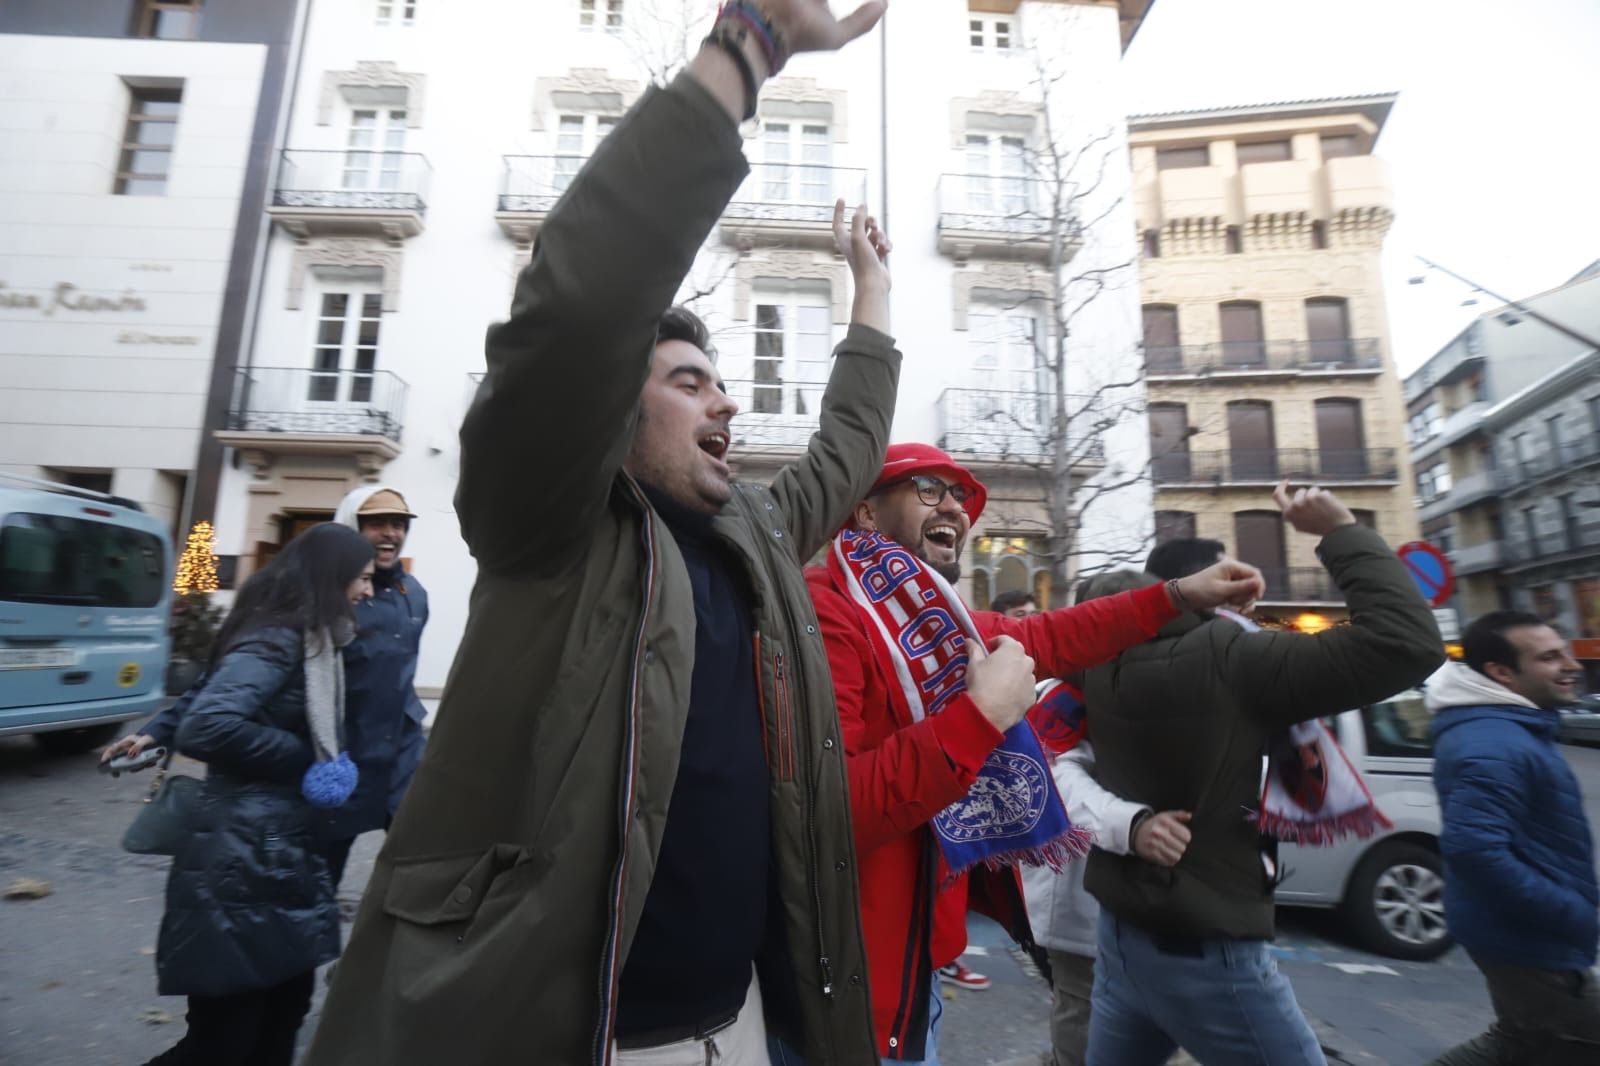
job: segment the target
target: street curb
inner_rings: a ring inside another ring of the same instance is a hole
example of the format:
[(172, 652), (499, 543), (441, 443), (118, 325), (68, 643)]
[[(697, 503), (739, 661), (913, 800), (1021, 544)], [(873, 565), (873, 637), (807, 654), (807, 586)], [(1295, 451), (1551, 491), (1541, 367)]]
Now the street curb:
[[(1308, 1013), (1307, 1017), (1330, 1066), (1357, 1066), (1364, 1063), (1377, 1063), (1381, 1061), (1371, 1054), (1355, 1046), (1336, 1029), (1322, 1020)], [(1019, 1057), (992, 1064), (992, 1066), (1050, 1066), (1051, 1054), (1047, 1051), (1039, 1054)], [(1180, 1049), (1169, 1061), (1169, 1066), (1191, 1066), (1197, 1061)]]

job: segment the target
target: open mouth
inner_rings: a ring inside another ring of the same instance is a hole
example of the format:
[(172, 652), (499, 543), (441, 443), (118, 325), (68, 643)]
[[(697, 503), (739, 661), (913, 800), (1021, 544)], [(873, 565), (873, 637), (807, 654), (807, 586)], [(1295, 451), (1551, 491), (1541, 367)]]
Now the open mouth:
[(719, 430), (701, 437), (697, 442), (699, 449), (720, 462), (724, 460), (729, 450), (730, 439), (728, 432)]
[(948, 523), (941, 523), (925, 528), (924, 536), (926, 540), (935, 545), (952, 551), (957, 547), (959, 532), (955, 526)]

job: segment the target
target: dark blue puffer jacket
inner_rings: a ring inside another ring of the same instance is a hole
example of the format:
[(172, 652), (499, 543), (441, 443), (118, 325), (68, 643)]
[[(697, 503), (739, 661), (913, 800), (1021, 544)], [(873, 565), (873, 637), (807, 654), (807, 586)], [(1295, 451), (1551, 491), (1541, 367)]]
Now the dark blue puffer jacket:
[(1600, 892), (1597, 888), (1592, 841), (1578, 782), (1555, 742), (1559, 713), (1514, 703), (1450, 703), (1451, 698), (1494, 697), (1494, 691), (1465, 691), (1500, 687), (1461, 664), (1452, 664), (1453, 676), (1428, 682), (1428, 704), (1436, 709), (1434, 778), (1442, 808), (1441, 850), (1445, 866), (1445, 904), (1448, 923), (1457, 940), (1472, 954), (1491, 961), (1553, 971), (1586, 970), (1595, 964), (1600, 933)]

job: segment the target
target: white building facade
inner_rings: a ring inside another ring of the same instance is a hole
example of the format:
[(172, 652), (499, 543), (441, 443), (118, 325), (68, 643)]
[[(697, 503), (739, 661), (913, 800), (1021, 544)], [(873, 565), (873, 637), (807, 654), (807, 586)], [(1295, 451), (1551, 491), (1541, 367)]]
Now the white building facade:
[(0, 123), (5, 131), (0, 166), (0, 470), (71, 483), (128, 497), (176, 528), (198, 445), (268, 47), (261, 43), (0, 33)]
[[(832, 201), (869, 202), (894, 238), (894, 334), (906, 358), (893, 438), (938, 442), (975, 467), (993, 488), (989, 513), (970, 539), (970, 591), (980, 606), (1000, 587), (1046, 588), (1041, 538), (1047, 530), (1038, 470), (1049, 450), (1039, 428), (1055, 385), (1040, 363), (1067, 323), (1065, 388), (1077, 417), (1068, 430), (1074, 483), (1113, 484), (1082, 517), (1084, 564), (1131, 557), (1147, 545), (1151, 522), (1139, 349), (1139, 295), (1118, 60), (1146, 4), (925, 0), (837, 56), (800, 56), (764, 89), (759, 116), (744, 127), (752, 171), (702, 253), (681, 294), (713, 329), (722, 373), (740, 405), (732, 454), (746, 476), (760, 477), (801, 450), (815, 425), (831, 349), (847, 327), (851, 295), (846, 264), (831, 250)], [(442, 686), (462, 630), (475, 571), (451, 508), (459, 464), (457, 430), (483, 367), (483, 330), (506, 314), (514, 280), (549, 209), (598, 140), (651, 82), (681, 66), (708, 28), (711, 6), (686, 23), (677, 0), (554, 0), (544, 3), (345, 0), (312, 6), (268, 214), (273, 218), (256, 315), (217, 436), (228, 448), (215, 512), (220, 546), (246, 573), (362, 481), (397, 487), (418, 514), (404, 553), (433, 605), (417, 681), (425, 692)], [(1040, 177), (1051, 145), (1086, 160), (1067, 198)], [(1069, 201), (1070, 226), (1048, 223), (1055, 200)], [(1063, 236), (1060, 271), (1051, 271), (1051, 234)], [(538, 469), (507, 492), (539, 492)]]

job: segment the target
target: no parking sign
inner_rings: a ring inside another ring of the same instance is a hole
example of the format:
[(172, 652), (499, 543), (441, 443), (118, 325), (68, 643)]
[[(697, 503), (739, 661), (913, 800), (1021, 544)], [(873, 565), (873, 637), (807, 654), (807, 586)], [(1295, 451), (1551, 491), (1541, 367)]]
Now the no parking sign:
[(1421, 541), (1414, 541), (1401, 546), (1397, 551), (1397, 555), (1431, 606), (1438, 609), (1448, 602), (1454, 591), (1455, 583), (1453, 568), (1444, 553), (1432, 545)]

